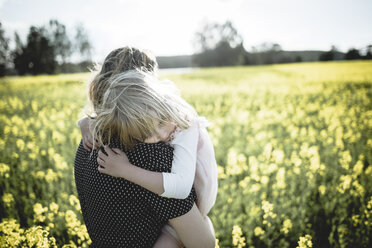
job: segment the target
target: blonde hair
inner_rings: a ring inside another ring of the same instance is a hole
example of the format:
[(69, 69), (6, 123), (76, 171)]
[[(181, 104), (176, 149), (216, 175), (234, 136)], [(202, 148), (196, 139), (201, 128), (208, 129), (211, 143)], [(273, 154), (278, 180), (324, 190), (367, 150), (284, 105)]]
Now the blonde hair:
[(131, 148), (138, 142), (142, 142), (147, 138), (153, 135), (159, 126), (172, 122), (182, 129), (186, 129), (190, 126), (189, 121), (198, 114), (193, 107), (181, 98), (178, 90), (172, 82), (157, 79), (154, 75), (138, 70), (130, 70), (130, 71), (119, 73), (110, 78), (109, 85), (103, 96), (103, 101), (96, 111), (97, 115), (91, 124), (94, 139), (98, 140), (100, 145), (110, 142), (112, 138), (117, 137), (122, 144), (127, 148)]
[(119, 48), (112, 51), (107, 55), (102, 65), (96, 64), (92, 71), (91, 76), (88, 82), (88, 93), (89, 103), (85, 110), (86, 114), (91, 117), (96, 116), (96, 109), (103, 103), (103, 95), (107, 89), (111, 80), (111, 78), (118, 74), (126, 71), (135, 69), (147, 72), (156, 75), (158, 66), (155, 56), (148, 51), (128, 46)]

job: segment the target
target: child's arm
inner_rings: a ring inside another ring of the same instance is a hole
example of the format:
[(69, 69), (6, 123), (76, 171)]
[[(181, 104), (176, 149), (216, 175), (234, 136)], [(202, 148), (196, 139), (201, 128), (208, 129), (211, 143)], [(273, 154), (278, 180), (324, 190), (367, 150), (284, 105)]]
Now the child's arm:
[(161, 196), (172, 198), (185, 199), (189, 194), (193, 185), (195, 177), (196, 165), (197, 150), (199, 137), (199, 131), (197, 126), (191, 126), (190, 128), (177, 134), (175, 138), (171, 142), (174, 148), (174, 156), (172, 166), (171, 173), (162, 173), (163, 177), (164, 192)]
[(162, 173), (149, 171), (133, 165), (129, 161), (124, 152), (116, 148), (112, 149), (106, 146), (104, 148), (108, 156), (101, 151), (99, 151), (97, 160), (100, 167), (97, 169), (102, 173), (116, 177), (120, 177), (137, 184), (152, 192), (166, 197), (181, 198), (186, 198), (190, 192), (193, 184), (196, 164), (196, 152), (199, 135), (197, 127), (191, 126), (190, 128), (179, 133), (174, 140), (174, 156), (172, 166), (172, 173)]
[(100, 166), (98, 168), (99, 172), (110, 175), (116, 177), (120, 177), (139, 185), (145, 188), (150, 191), (159, 195), (164, 192), (162, 174), (158, 172), (149, 171), (131, 164), (128, 159), (124, 152), (117, 148), (112, 149), (108, 146), (104, 146), (104, 150), (109, 155), (107, 156), (100, 150), (98, 153), (97, 161)]

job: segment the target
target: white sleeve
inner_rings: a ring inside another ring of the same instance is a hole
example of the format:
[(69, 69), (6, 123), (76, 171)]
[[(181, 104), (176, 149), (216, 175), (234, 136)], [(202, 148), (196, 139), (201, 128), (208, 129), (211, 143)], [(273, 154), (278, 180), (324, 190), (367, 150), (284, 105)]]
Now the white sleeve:
[(175, 137), (170, 143), (174, 147), (173, 158), (171, 173), (162, 173), (163, 177), (163, 183), (164, 191), (160, 196), (171, 198), (183, 199), (187, 198), (190, 193), (195, 178), (196, 160), (197, 148), (199, 136), (199, 131), (197, 126), (192, 126), (178, 133)]

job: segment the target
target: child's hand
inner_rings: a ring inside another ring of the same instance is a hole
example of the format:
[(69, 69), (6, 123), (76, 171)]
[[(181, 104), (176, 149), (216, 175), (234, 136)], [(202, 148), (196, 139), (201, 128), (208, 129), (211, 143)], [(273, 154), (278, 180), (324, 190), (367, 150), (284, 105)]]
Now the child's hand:
[(104, 146), (104, 150), (109, 155), (105, 155), (101, 150), (98, 153), (97, 161), (100, 166), (98, 168), (99, 172), (116, 177), (122, 177), (124, 178), (125, 171), (127, 166), (131, 166), (130, 162), (129, 162), (128, 158), (124, 152), (117, 148), (112, 149), (108, 146)]
[(97, 147), (97, 143), (95, 142), (93, 142), (93, 138), (90, 131), (89, 126), (89, 118), (87, 117), (83, 117), (85, 118), (80, 119), (78, 123), (81, 130), (82, 136), (84, 150), (91, 151), (91, 149), (96, 149)]

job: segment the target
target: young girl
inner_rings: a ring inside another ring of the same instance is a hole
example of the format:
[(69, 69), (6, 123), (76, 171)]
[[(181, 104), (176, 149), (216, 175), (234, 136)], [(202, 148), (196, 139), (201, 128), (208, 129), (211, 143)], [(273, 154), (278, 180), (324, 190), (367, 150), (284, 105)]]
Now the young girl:
[[(171, 173), (158, 173), (145, 170), (130, 164), (124, 152), (117, 149), (111, 149), (107, 146), (103, 147), (107, 155), (100, 151), (98, 161), (101, 166), (98, 171), (112, 176), (124, 178), (164, 197), (186, 198), (190, 192), (193, 185), (197, 194), (197, 205), (201, 213), (205, 217), (213, 205), (217, 194), (217, 171), (213, 147), (206, 128), (209, 124), (204, 117), (199, 117), (193, 108), (189, 105), (179, 96), (176, 87), (170, 82), (163, 82), (152, 76), (138, 71), (130, 71), (126, 73), (120, 73), (111, 78), (110, 85), (105, 87), (105, 95), (96, 106), (97, 118), (93, 120), (94, 132), (98, 134), (99, 143), (103, 144), (104, 140), (109, 140), (113, 133), (120, 133), (121, 141), (128, 147), (132, 147), (137, 141), (149, 143), (167, 142), (174, 147), (174, 159)], [(170, 242), (170, 238), (178, 239), (174, 231), (169, 225), (163, 229), (163, 234), (159, 239), (157, 245), (162, 246)], [(87, 129), (86, 124), (82, 123), (83, 136)], [(213, 231), (213, 227), (209, 219), (207, 220)], [(88, 144), (93, 148), (93, 141)]]
[(91, 78), (87, 81), (89, 82), (88, 89), (88, 94), (89, 104), (86, 109), (87, 115), (78, 121), (78, 125), (81, 129), (84, 148), (89, 151), (98, 148), (93, 140), (89, 127), (90, 119), (94, 118), (96, 114), (96, 111), (102, 103), (104, 93), (109, 86), (109, 81), (112, 76), (125, 71), (136, 69), (156, 75), (158, 66), (155, 57), (148, 51), (144, 51), (137, 48), (127, 46), (125, 47), (116, 49), (110, 52), (106, 57), (102, 65), (96, 65), (91, 74)]

